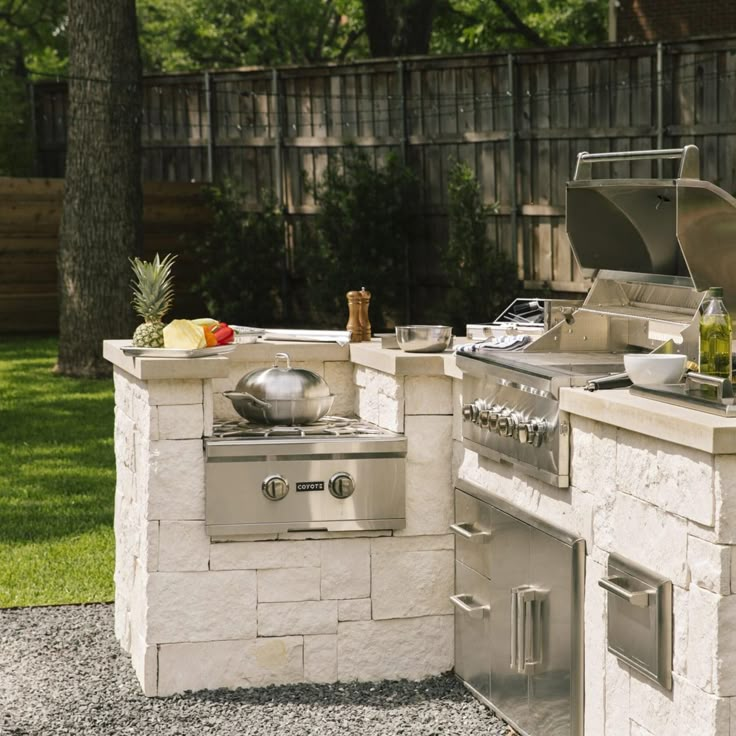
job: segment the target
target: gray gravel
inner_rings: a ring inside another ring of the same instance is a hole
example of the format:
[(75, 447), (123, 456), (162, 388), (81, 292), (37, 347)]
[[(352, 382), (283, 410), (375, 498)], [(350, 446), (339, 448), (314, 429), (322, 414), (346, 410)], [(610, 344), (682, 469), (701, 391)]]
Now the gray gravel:
[(369, 684), (299, 685), (249, 689), (204, 691), (163, 698), (144, 698), (127, 657), (113, 636), (113, 610), (110, 604), (0, 610), (0, 733), (4, 736), (47, 736), (61, 734), (113, 736), (119, 734), (167, 736), (205, 735), (210, 736), (330, 736), (367, 735), (446, 736), (476, 734), (487, 736), (508, 736), (515, 733), (478, 702), (449, 674), (416, 682), (399, 681)]

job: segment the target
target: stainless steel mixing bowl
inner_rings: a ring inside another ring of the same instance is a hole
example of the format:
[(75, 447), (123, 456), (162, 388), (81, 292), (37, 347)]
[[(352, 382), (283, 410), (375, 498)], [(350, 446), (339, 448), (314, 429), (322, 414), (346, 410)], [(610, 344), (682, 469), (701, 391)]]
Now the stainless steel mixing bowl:
[(430, 353), (443, 352), (452, 344), (452, 327), (443, 325), (409, 325), (395, 327), (396, 335), (399, 346), (403, 351)]

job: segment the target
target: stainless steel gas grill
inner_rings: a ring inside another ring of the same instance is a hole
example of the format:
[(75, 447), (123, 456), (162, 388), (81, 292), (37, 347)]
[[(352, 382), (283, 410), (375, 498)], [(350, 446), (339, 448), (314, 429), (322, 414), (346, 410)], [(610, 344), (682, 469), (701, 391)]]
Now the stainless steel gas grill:
[[(460, 347), (456, 363), (463, 373), (463, 434), (465, 446), (493, 459), (510, 462), (530, 475), (561, 487), (569, 486), (569, 427), (567, 418), (559, 409), (559, 389), (566, 386), (583, 386), (591, 379), (623, 371), (623, 353), (662, 351), (685, 353), (693, 362), (698, 360), (698, 311), (705, 289), (716, 284), (723, 287), (726, 305), (736, 310), (736, 199), (714, 185), (699, 179), (699, 149), (690, 145), (682, 149), (596, 154), (580, 153), (573, 182), (567, 183), (566, 224), (572, 250), (584, 274), (595, 280), (583, 304), (536, 339), (513, 350), (501, 350), (493, 341)], [(643, 159), (679, 159), (679, 173), (675, 179), (592, 179), (592, 164)]]
[(407, 442), (405, 437), (354, 418), (324, 417), (318, 422), (301, 426), (256, 425), (243, 420), (216, 423), (212, 437), (205, 438), (206, 532), (214, 538), (229, 538), (246, 534), (297, 531), (342, 531), (404, 528), (405, 524), (405, 461)]

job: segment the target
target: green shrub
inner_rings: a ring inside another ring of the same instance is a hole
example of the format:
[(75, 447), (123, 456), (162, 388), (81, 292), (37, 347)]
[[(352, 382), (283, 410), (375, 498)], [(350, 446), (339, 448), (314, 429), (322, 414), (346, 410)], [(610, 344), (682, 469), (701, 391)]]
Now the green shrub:
[(213, 214), (213, 223), (204, 238), (193, 245), (201, 270), (194, 290), (200, 294), (211, 316), (229, 322), (254, 326), (275, 326), (284, 321), (285, 229), (284, 219), (272, 195), (264, 198), (259, 212), (248, 212), (243, 208), (243, 192), (229, 182), (221, 186), (210, 186), (205, 191), (205, 199)]
[(313, 184), (314, 195), (319, 206), (310, 237), (303, 237), (295, 255), (297, 273), (302, 274), (315, 311), (314, 319), (342, 328), (347, 320), (345, 292), (363, 287), (372, 292), (370, 315), (374, 331), (394, 324), (403, 317), (406, 290), (408, 286), (407, 264), (414, 230), (414, 215), (417, 198), (417, 181), (414, 173), (394, 155), (390, 155), (383, 166), (375, 167), (365, 152), (349, 150), (329, 163), (322, 180)]
[(5, 74), (0, 68), (0, 97), (3, 101), (0, 111), (0, 176), (33, 176), (33, 135), (29, 135), (31, 123), (28, 95), (25, 81), (10, 74)]
[(456, 334), (461, 334), (468, 321), (489, 321), (497, 316), (519, 292), (520, 286), (515, 263), (489, 239), (487, 232), (488, 217), (496, 210), (497, 205), (488, 206), (483, 204), (479, 185), (473, 172), (467, 164), (459, 162), (454, 164), (450, 172), (448, 190), (449, 240), (442, 259), (448, 278), (449, 286), (446, 298), (446, 308), (449, 318), (456, 330)]

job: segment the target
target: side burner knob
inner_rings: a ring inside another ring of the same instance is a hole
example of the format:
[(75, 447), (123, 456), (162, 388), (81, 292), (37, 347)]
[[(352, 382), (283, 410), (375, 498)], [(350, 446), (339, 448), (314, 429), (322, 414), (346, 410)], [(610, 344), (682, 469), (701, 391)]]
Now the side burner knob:
[(286, 479), (279, 475), (270, 475), (262, 483), (262, 491), (265, 497), (272, 501), (278, 501), (283, 499), (289, 492), (289, 485)]
[(331, 477), (328, 484), (331, 495), (336, 498), (343, 499), (350, 497), (353, 493), (355, 489), (355, 482), (352, 476), (346, 472), (338, 472)]

